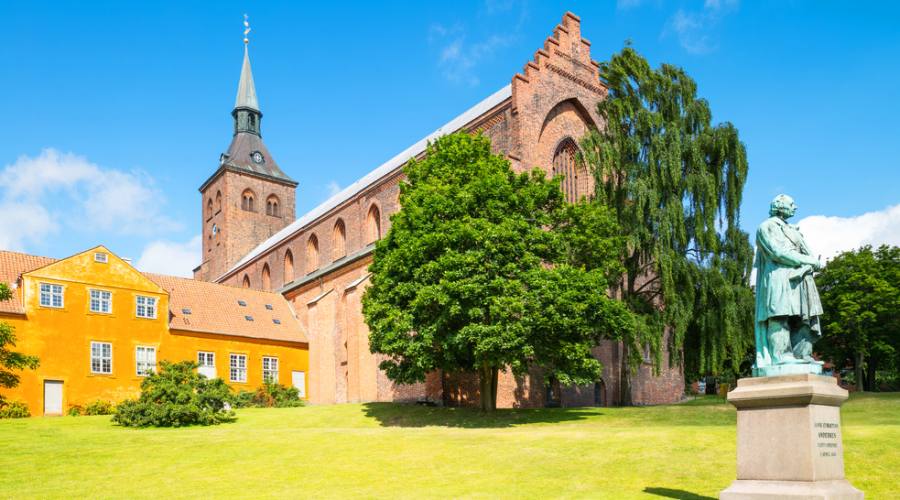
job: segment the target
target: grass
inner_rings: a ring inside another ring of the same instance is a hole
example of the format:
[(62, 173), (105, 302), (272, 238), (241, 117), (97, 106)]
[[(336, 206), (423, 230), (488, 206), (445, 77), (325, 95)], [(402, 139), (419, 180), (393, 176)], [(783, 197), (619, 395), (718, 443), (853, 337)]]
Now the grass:
[[(0, 498), (93, 497), (102, 498), (165, 497), (480, 498), (714, 498), (735, 478), (735, 411), (719, 399), (701, 399), (687, 403), (660, 407), (517, 410), (502, 410), (486, 418), (471, 410), (386, 404), (366, 404), (241, 410), (236, 424), (178, 429), (131, 429), (114, 426), (107, 417), (45, 418), (0, 421)], [(899, 498), (896, 473), (900, 468), (900, 394), (854, 396), (842, 409), (847, 478), (870, 498)]]

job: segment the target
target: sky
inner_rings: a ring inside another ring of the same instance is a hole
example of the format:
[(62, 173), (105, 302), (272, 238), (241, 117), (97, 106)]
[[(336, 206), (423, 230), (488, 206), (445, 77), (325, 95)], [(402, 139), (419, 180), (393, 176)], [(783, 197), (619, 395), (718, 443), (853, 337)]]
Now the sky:
[(504, 85), (528, 62), (568, 9), (579, 16), (595, 60), (606, 60), (628, 41), (653, 64), (668, 63), (683, 67), (698, 83), (698, 94), (710, 102), (714, 122), (733, 122), (747, 148), (750, 168), (741, 212), (743, 228), (750, 232), (767, 216), (768, 203), (778, 193), (790, 193), (800, 206), (796, 218), (815, 252), (825, 257), (862, 245), (900, 242), (900, 2), (684, 0), (555, 1), (484, 0), (447, 2), (287, 2), (265, 1), (169, 2), (2, 2), (4, 42), (0, 48), (0, 77), (5, 116), (0, 137), (0, 248), (61, 258), (103, 243), (144, 270), (189, 276), (200, 259), (201, 203), (198, 187), (214, 172), (232, 134), (232, 110), (241, 65), (243, 14), (249, 14), (251, 61), (263, 117), (262, 137), (281, 168), (297, 181), (298, 217)]

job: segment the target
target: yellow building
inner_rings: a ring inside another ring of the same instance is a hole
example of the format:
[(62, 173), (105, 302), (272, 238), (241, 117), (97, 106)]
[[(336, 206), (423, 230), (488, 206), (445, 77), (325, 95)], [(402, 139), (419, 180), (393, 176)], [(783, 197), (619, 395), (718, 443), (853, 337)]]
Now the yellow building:
[(140, 382), (162, 360), (199, 362), (201, 374), (222, 378), (235, 389), (253, 390), (267, 380), (297, 387), (305, 398), (308, 382), (308, 342), (290, 305), (280, 294), (234, 287), (176, 277), (142, 273), (104, 247), (100, 246), (61, 260), (0, 250), (0, 280), (14, 288), (14, 299), (0, 303), (0, 320), (14, 326), (18, 344), (14, 350), (39, 357), (40, 365), (36, 370), (22, 370), (20, 386), (2, 391), (4, 398), (26, 402), (32, 415), (63, 415), (72, 405), (84, 405), (99, 400), (116, 402), (139, 395)]

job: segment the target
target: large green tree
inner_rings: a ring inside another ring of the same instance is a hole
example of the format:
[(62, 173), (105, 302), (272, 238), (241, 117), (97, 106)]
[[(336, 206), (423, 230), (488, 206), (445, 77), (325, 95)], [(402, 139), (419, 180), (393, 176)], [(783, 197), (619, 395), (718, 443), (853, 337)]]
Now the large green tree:
[[(737, 372), (752, 347), (753, 296), (747, 284), (753, 257), (747, 234), (739, 228), (739, 210), (748, 168), (745, 149), (732, 123), (713, 124), (709, 102), (697, 96), (697, 83), (681, 68), (666, 64), (654, 68), (631, 47), (626, 47), (600, 66), (601, 81), (608, 87), (608, 97), (597, 105), (606, 127), (590, 132), (583, 140), (581, 158), (594, 173), (596, 181), (595, 202), (609, 206), (628, 240), (624, 264), (626, 272), (614, 288), (639, 318), (635, 339), (650, 347), (658, 367), (663, 339), (669, 338), (671, 353), (677, 358), (683, 349), (686, 375), (690, 377), (727, 370)], [(621, 385), (626, 403), (630, 391), (627, 383)]]
[[(19, 374), (15, 372), (26, 369), (34, 369), (38, 366), (39, 362), (37, 357), (23, 354), (10, 349), (15, 346), (16, 338), (13, 327), (5, 322), (0, 322), (0, 388), (12, 388), (18, 386), (20, 379)], [(6, 283), (0, 283), (0, 301), (10, 300), (12, 296), (12, 292)], [(0, 407), (5, 404), (4, 398), (0, 394)]]
[(823, 327), (823, 338), (816, 344), (815, 349), (834, 362), (839, 369), (848, 364), (854, 365), (857, 390), (877, 390), (875, 383), (875, 371), (882, 370), (896, 373), (900, 368), (900, 246), (882, 246), (875, 251), (868, 245), (857, 250), (843, 253), (828, 262), (825, 268), (816, 277), (824, 310)]
[[(400, 210), (392, 216), (392, 227), (375, 248), (371, 282), (363, 298), (363, 310), (370, 332), (371, 351), (389, 356), (380, 366), (392, 380), (404, 383), (420, 382), (434, 369), (476, 373), (480, 380), (481, 409), (488, 411), (495, 409), (499, 370), (507, 368), (520, 375), (536, 365), (565, 384), (594, 382), (602, 367), (590, 352), (601, 338), (619, 338), (634, 331), (633, 318), (623, 304), (607, 296), (610, 279), (622, 271), (618, 263), (622, 249), (615, 222), (606, 207), (586, 204), (570, 206), (564, 202), (557, 180), (548, 180), (542, 170), (516, 175), (504, 157), (492, 153), (488, 138), (455, 133), (430, 144), (423, 160), (409, 162), (404, 170), (408, 180), (401, 183)], [(590, 262), (578, 261), (577, 256), (589, 256)]]

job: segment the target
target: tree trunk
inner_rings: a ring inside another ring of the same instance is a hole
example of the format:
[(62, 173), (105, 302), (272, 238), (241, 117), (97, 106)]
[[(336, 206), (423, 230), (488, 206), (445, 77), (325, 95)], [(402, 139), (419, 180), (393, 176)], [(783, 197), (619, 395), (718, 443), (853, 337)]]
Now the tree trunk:
[(876, 366), (871, 357), (867, 364), (866, 369), (867, 373), (866, 382), (866, 391), (877, 391), (875, 378), (876, 374)]
[(620, 393), (619, 404), (622, 406), (630, 406), (632, 402), (630, 386), (630, 368), (628, 360), (628, 347), (626, 343), (622, 342), (620, 374)]
[(480, 404), (482, 412), (493, 412), (496, 408), (497, 385), (498, 377), (498, 369), (484, 364), (479, 368), (480, 396)]
[(862, 352), (857, 352), (855, 362), (854, 361), (855, 368), (856, 388), (858, 392), (864, 392), (863, 375), (863, 365), (864, 357)]

